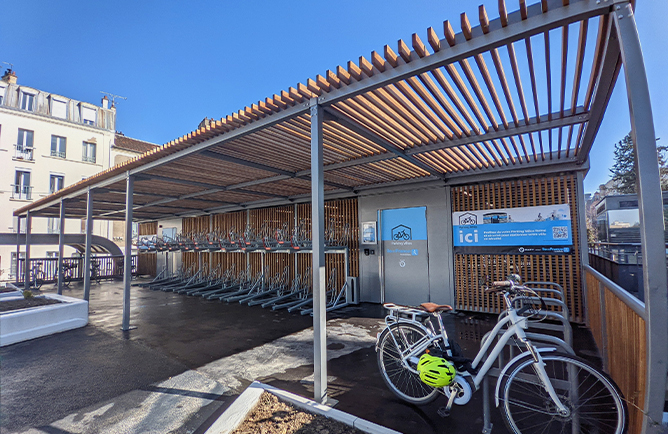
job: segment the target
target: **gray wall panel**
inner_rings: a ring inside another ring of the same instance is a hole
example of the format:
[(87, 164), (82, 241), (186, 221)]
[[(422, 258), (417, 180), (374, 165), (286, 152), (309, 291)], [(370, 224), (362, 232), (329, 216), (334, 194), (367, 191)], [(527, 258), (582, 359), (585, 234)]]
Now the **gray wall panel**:
[[(427, 206), (427, 219), (429, 264), (430, 300), (416, 299), (412, 300), (413, 305), (428, 301), (453, 305), (455, 301), (451, 231), (451, 208), (447, 200), (448, 195), (444, 186), (418, 188), (412, 187), (411, 191), (399, 191), (360, 195), (358, 203), (360, 227), (362, 222), (369, 221), (378, 221), (378, 211), (385, 209)], [(380, 266), (381, 243), (374, 246), (360, 245), (360, 295), (361, 301), (372, 302), (381, 302)], [(375, 249), (375, 255), (364, 256), (364, 248)]]

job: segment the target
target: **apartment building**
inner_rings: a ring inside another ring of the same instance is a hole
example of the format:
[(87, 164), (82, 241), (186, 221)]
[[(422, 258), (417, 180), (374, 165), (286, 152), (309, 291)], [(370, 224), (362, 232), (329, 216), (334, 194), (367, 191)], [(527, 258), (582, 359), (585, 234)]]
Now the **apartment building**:
[[(154, 145), (121, 136), (119, 147), (114, 145), (116, 110), (105, 96), (99, 106), (30, 87), (18, 82), (15, 72), (7, 69), (0, 82), (0, 233), (17, 233), (17, 220), (12, 215), (14, 211), (28, 202), (38, 199), (114, 165), (126, 158), (131, 158), (144, 152), (146, 148)], [(16, 246), (0, 246), (0, 280), (13, 277), (16, 260)], [(32, 233), (59, 233), (59, 222), (57, 218), (34, 218), (32, 224)], [(57, 246), (45, 246), (33, 245), (31, 249), (31, 258), (57, 256)], [(95, 221), (92, 233), (112, 239), (114, 228), (111, 222)], [(82, 222), (77, 220), (67, 220), (66, 233), (81, 233), (83, 228)], [(76, 250), (66, 247), (65, 256), (71, 256)], [(20, 231), (25, 232), (25, 222)]]

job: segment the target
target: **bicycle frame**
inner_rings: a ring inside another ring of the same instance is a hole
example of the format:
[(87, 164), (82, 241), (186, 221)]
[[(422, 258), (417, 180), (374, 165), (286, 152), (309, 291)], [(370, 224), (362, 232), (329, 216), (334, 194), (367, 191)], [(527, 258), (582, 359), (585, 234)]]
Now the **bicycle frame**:
[[(482, 362), (482, 365), (473, 379), (474, 386), (477, 391), (494, 362), (512, 336), (515, 336), (529, 349), (520, 356), (531, 355), (535, 361), (535, 370), (545, 389), (556, 405), (560, 413), (565, 414), (569, 412), (557, 395), (551, 383), (545, 370), (545, 366), (540, 353), (528, 340), (524, 331), (527, 326), (527, 318), (517, 315), (508, 296), (504, 294), (507, 307), (507, 315), (497, 323), (490, 334), (490, 338), (485, 341), (472, 363), (472, 368), (476, 369)], [(438, 321), (441, 333), (437, 334), (434, 329), (430, 330), (418, 321), (398, 318), (396, 322), (404, 322), (413, 324), (425, 330), (427, 339), (420, 340), (407, 354), (402, 354), (402, 363), (404, 367), (412, 371), (407, 361), (411, 360), (416, 366), (420, 355), (434, 342), (442, 338), (444, 343), (448, 343), (448, 336), (440, 314), (434, 314)], [(500, 330), (506, 325), (510, 326), (497, 341), (489, 354), (486, 354), (492, 345), (493, 337), (498, 335)], [(391, 334), (397, 348), (400, 348), (393, 334)]]

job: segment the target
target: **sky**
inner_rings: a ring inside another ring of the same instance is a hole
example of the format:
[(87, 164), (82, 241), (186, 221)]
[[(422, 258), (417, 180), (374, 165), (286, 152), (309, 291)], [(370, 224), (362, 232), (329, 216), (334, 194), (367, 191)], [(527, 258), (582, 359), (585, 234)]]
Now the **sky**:
[[(164, 144), (195, 129), (204, 117), (220, 118), (315, 76), (375, 50), (381, 53), (385, 43), (395, 47), (398, 38), (410, 42), (412, 33), (418, 33), (426, 43), (426, 29), (432, 26), (442, 35), (442, 22), (447, 19), (458, 23), (460, 12), (466, 12), (475, 26), (478, 4), (485, 4), (491, 18), (496, 18), (497, 0), (414, 0), (401, 2), (392, 0), (292, 1), (155, 1), (151, 0), (73, 1), (22, 0), (4, 3), (0, 33), (0, 61), (12, 63), (20, 84), (100, 105), (101, 90), (128, 98), (117, 102), (117, 130), (128, 136), (159, 144)], [(668, 87), (664, 82), (668, 68), (668, 48), (663, 17), (668, 16), (668, 0), (637, 0), (636, 17), (648, 75), (656, 132), (660, 144), (668, 145)], [(585, 192), (591, 192), (610, 179), (614, 145), (631, 130), (622, 70), (600, 130), (590, 155), (591, 167), (585, 181)], [(508, 11), (517, 10), (516, 0), (507, 0)]]

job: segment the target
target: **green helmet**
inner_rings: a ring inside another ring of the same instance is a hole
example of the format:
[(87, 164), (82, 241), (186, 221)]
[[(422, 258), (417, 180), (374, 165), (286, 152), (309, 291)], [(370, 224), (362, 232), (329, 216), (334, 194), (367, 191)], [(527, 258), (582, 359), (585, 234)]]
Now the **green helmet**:
[(423, 354), (420, 358), (417, 367), (421, 381), (430, 386), (437, 388), (448, 386), (453, 382), (456, 374), (456, 370), (453, 364), (442, 358), (433, 356), (429, 354)]

